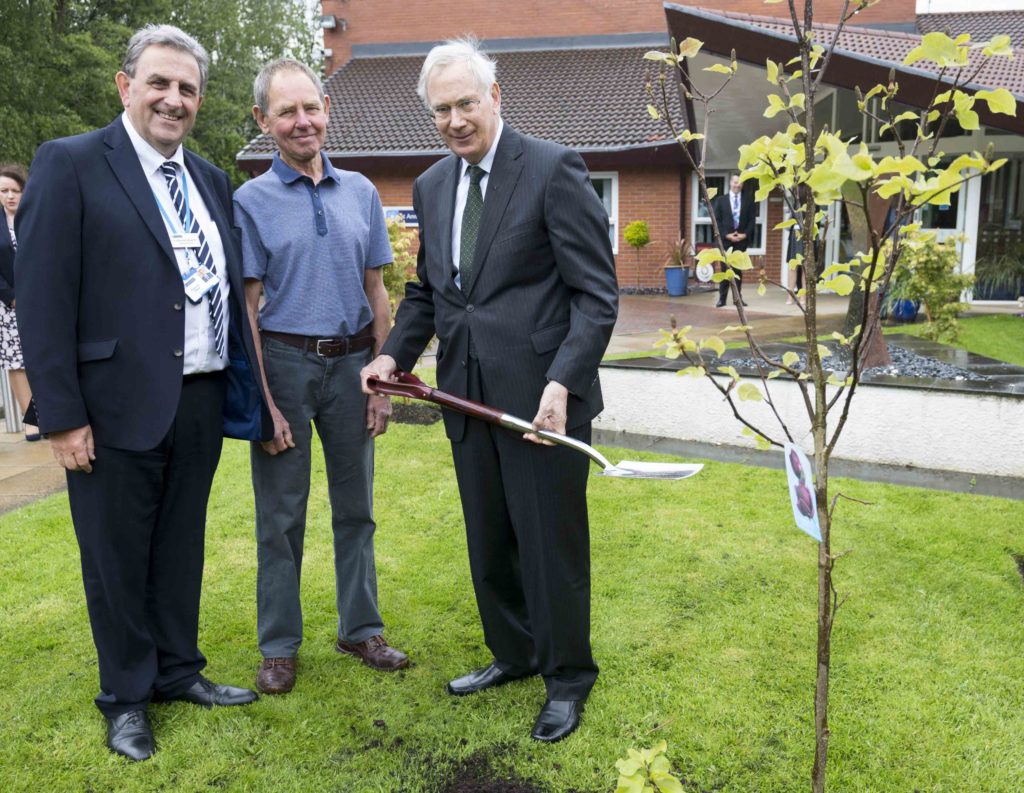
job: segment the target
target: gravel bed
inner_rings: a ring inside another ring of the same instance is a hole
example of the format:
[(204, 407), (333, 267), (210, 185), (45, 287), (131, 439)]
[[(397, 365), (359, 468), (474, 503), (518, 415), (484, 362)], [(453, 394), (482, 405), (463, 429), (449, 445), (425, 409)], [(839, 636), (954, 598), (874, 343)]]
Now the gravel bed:
[[(979, 382), (992, 380), (990, 377), (906, 349), (895, 345), (888, 346), (892, 361), (891, 365), (868, 368), (861, 374), (939, 379), (943, 380)], [(833, 351), (833, 355), (824, 361), (826, 367), (844, 378), (850, 367), (848, 354), (844, 348), (837, 352), (834, 346), (826, 344)], [(753, 358), (729, 358), (722, 363), (734, 366), (738, 371), (756, 371), (757, 361)], [(800, 359), (792, 368), (802, 372), (806, 363), (806, 353), (799, 352)]]

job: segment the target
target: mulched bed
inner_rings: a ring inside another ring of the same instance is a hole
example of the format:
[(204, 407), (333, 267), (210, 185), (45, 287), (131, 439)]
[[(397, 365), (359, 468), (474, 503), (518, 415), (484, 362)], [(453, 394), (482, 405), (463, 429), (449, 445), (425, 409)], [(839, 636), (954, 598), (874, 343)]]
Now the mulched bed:
[(429, 403), (406, 401), (394, 399), (392, 405), (392, 411), (391, 422), (419, 425), (428, 425), (433, 424), (441, 420), (442, 416), (440, 407)]

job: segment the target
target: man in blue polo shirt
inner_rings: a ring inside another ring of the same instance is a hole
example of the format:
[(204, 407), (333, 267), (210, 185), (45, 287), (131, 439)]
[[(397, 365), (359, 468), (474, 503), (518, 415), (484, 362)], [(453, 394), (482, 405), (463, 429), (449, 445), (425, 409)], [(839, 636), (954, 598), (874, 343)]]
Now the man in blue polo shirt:
[(391, 406), (386, 398), (361, 394), (359, 372), (384, 343), (390, 324), (390, 307), (380, 268), (393, 260), (380, 200), (373, 185), (359, 174), (334, 169), (323, 151), (330, 102), (318, 77), (305, 65), (285, 58), (264, 66), (254, 83), (254, 117), (263, 132), (272, 136), (279, 150), (269, 171), (243, 185), (235, 194), (235, 221), (241, 230), (247, 307), (262, 359), (275, 427), (274, 440), (251, 446), (251, 463), (256, 505), (258, 640), (263, 660), (257, 675), (257, 689), (268, 694), (288, 693), (295, 683), (297, 653), (303, 636), (299, 588), (310, 474), (311, 422), (315, 424), (324, 452), (332, 513), (338, 621), (336, 650), (356, 656), (375, 669), (391, 671), (408, 667), (408, 657), (385, 642), (377, 600), (372, 508), (373, 438), (386, 430)]

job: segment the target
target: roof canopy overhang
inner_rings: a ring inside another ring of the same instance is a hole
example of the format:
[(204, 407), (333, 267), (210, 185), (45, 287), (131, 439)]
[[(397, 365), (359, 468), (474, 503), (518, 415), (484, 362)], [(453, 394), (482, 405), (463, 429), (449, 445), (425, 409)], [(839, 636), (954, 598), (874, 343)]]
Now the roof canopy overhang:
[[(679, 42), (690, 36), (704, 42), (701, 53), (692, 60), (691, 76), (701, 90), (721, 84), (721, 76), (700, 71), (707, 65), (729, 59), (734, 51), (738, 61), (755, 68), (741, 70), (714, 102), (720, 114), (708, 142), (708, 168), (731, 168), (736, 166), (739, 145), (748, 142), (760, 134), (770, 134), (786, 124), (764, 118), (765, 96), (771, 89), (765, 78), (765, 63), (768, 59), (784, 63), (798, 54), (795, 35), (782, 31), (789, 20), (760, 18), (747, 15), (727, 14), (666, 3), (665, 10), (670, 34)], [(837, 46), (828, 65), (822, 85), (839, 88), (868, 90), (878, 83), (888, 83), (890, 72), (894, 70), (899, 87), (898, 101), (913, 107), (924, 108), (930, 103), (938, 74)], [(975, 107), (982, 125), (1024, 135), (1024, 97), (1017, 93), (1017, 116), (990, 113), (985, 103), (979, 102)], [(921, 37), (875, 31), (859, 30), (860, 41), (876, 38), (884, 41), (896, 38), (909, 50)], [(700, 131), (704, 121), (700, 108), (689, 102), (696, 131)], [(971, 85), (971, 91), (987, 86)]]

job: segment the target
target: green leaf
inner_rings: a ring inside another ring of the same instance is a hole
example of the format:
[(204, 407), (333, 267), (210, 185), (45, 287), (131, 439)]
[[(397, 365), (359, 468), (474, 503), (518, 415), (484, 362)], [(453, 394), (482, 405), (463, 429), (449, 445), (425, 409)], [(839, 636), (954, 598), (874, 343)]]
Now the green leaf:
[(782, 97), (776, 94), (768, 94), (769, 107), (765, 109), (763, 114), (765, 118), (772, 118), (787, 108), (786, 104)]
[(711, 264), (725, 260), (725, 255), (715, 246), (710, 248), (706, 248), (698, 252), (696, 258), (698, 265), (704, 265)]
[(729, 281), (734, 280), (736, 276), (730, 269), (724, 272), (717, 272), (713, 274), (711, 279), (713, 283), (720, 283), (724, 281)]
[(703, 71), (715, 73), (727, 74), (731, 75), (733, 71), (730, 67), (723, 64), (716, 63), (702, 69)]
[(983, 49), (983, 54), (990, 57), (995, 56), (1007, 57), (1012, 60), (1014, 57), (1010, 36), (1006, 35), (995, 35)]
[(680, 781), (673, 776), (666, 774), (664, 775), (651, 773), (652, 779), (660, 793), (685, 793), (684, 789)]
[(725, 327), (723, 332), (738, 331), (744, 331), (753, 330), (753, 326), (749, 325), (730, 325)]
[(759, 296), (765, 296), (767, 290), (765, 284), (759, 283), (757, 288), (757, 292)]
[(620, 776), (615, 793), (643, 793), (645, 786), (645, 778), (639, 775), (634, 777), (628, 776)]
[(679, 370), (678, 375), (688, 375), (696, 378), (704, 376), (706, 373), (706, 369), (702, 366), (690, 366), (683, 369)]
[(822, 289), (830, 289), (839, 295), (844, 296), (851, 294), (856, 284), (850, 276), (845, 274), (839, 274), (822, 285)]
[(824, 359), (831, 356), (831, 351), (823, 345), (819, 344), (817, 346), (818, 354), (820, 359)]
[(796, 352), (792, 351), (786, 351), (783, 355), (782, 361), (784, 365), (791, 368), (797, 363), (799, 362), (799, 356)]
[(661, 119), (661, 115), (658, 109), (652, 104), (647, 104), (647, 110), (651, 118), (657, 120)]
[(708, 349), (713, 351), (720, 357), (725, 352), (725, 343), (719, 336), (711, 336), (704, 339), (700, 340), (699, 345), (700, 349)]
[(941, 67), (960, 67), (968, 64), (968, 48), (964, 46), (958, 46), (957, 42), (941, 32), (933, 32), (924, 35), (921, 44), (910, 51), (903, 61), (903, 65), (911, 65), (921, 60), (932, 60)]
[(763, 396), (759, 388), (753, 383), (746, 382), (739, 385), (737, 393), (741, 401), (753, 401), (751, 402), (763, 401)]
[(724, 373), (729, 375), (733, 380), (738, 382), (740, 379), (740, 375), (734, 367), (730, 366), (721, 366), (717, 367), (717, 371)]
[(766, 379), (770, 380), (779, 377), (783, 372), (777, 369), (774, 369), (767, 374)]
[(772, 230), (780, 230), (784, 229), (789, 228), (796, 225), (798, 221), (795, 217), (792, 217), (779, 223), (774, 226)]
[(665, 63), (673, 66), (677, 64), (677, 58), (670, 53), (655, 51), (649, 51), (642, 57), (646, 60), (655, 61)]
[(616, 769), (624, 776), (631, 776), (640, 770), (643, 765), (642, 760), (631, 758), (621, 758), (615, 762)]
[(697, 55), (703, 46), (703, 42), (697, 39), (690, 37), (688, 37), (679, 44), (679, 57), (682, 58), (693, 57)]
[(728, 265), (736, 270), (745, 271), (753, 268), (753, 264), (749, 254), (745, 251), (731, 250), (726, 255), (725, 260)]
[(768, 82), (774, 84), (778, 84), (779, 81), (780, 65), (769, 58), (766, 62), (767, 78)]
[(987, 102), (990, 112), (1015, 116), (1017, 104), (1013, 95), (1007, 90), (1003, 88), (998, 88), (994, 90), (979, 90), (974, 96)]

